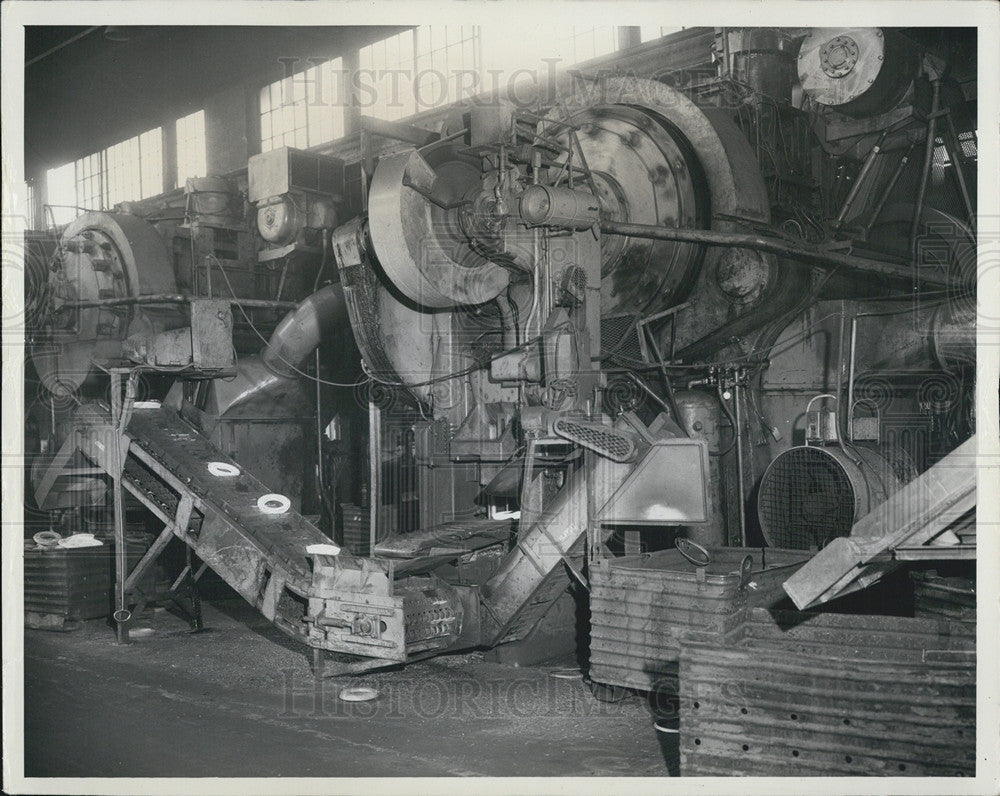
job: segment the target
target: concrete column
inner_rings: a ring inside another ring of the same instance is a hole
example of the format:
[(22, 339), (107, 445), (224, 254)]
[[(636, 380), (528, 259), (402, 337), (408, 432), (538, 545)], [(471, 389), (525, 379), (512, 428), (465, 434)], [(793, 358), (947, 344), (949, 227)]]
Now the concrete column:
[(206, 162), (208, 175), (218, 175), (245, 167), (251, 151), (259, 151), (259, 132), (253, 133), (254, 129), (259, 129), (259, 119), (252, 128), (250, 116), (260, 114), (256, 102), (251, 102), (251, 91), (241, 85), (227, 89), (206, 99), (205, 106)]
[(361, 126), (361, 108), (358, 102), (358, 92), (354, 85), (354, 76), (360, 68), (359, 50), (353, 50), (342, 55), (344, 74), (344, 89), (341, 100), (345, 103), (344, 112), (345, 136), (349, 136), (360, 132)]
[[(162, 124), (162, 192), (168, 192), (177, 187), (177, 151), (176, 120), (165, 120)], [(181, 175), (181, 180), (185, 179), (187, 175)]]
[(618, 38), (618, 46), (619, 50), (624, 50), (641, 44), (641, 28), (637, 26), (618, 26), (617, 32)]

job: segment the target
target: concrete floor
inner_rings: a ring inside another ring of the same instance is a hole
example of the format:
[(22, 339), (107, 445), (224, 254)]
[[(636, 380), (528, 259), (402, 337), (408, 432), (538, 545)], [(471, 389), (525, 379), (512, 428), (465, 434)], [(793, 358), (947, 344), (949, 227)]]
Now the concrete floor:
[[(484, 661), (482, 653), (453, 655), (349, 679), (324, 680), (317, 689), (303, 651), (238, 599), (217, 599), (204, 605), (206, 633), (189, 634), (184, 620), (163, 611), (137, 618), (133, 625), (151, 630), (128, 646), (114, 646), (112, 632), (102, 619), (87, 622), (82, 629), (68, 634), (25, 629), (25, 776), (222, 776), (362, 777), (367, 776), (666, 776), (677, 774), (677, 735), (655, 731), (648, 702), (636, 694), (615, 705), (597, 701), (580, 675), (567, 680), (552, 675), (571, 661), (542, 667), (518, 668)], [(353, 684), (377, 687), (380, 696), (374, 702), (346, 703), (337, 698), (342, 687)]]

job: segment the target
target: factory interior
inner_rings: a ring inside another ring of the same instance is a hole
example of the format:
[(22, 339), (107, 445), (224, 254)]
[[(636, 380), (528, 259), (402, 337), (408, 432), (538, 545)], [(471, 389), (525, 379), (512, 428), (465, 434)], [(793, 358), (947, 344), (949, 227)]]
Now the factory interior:
[(24, 440), (24, 775), (28, 777), (975, 777), (977, 773), (976, 588), (977, 27), (526, 27), (512, 25), (33, 26), (25, 27)]

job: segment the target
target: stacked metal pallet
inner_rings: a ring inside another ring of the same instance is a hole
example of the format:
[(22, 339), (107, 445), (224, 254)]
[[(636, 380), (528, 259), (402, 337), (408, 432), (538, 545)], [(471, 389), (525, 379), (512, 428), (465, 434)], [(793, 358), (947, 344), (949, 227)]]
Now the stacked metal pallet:
[(40, 629), (69, 630), (77, 628), (82, 620), (109, 615), (110, 602), (110, 564), (107, 546), (71, 549), (65, 548), (42, 548), (26, 543), (24, 554), (24, 609), (26, 626)]
[(963, 623), (975, 628), (977, 618), (976, 603), (976, 584), (973, 578), (968, 577), (940, 575), (936, 570), (910, 573), (914, 586), (914, 612), (917, 617), (940, 618)]
[(960, 623), (899, 617), (788, 613), (751, 609), (745, 622), (730, 636), (687, 637), (680, 658), (680, 730), (681, 774), (687, 776), (815, 776), (819, 775), (966, 776), (975, 775), (976, 676), (974, 631)]
[(590, 678), (597, 683), (654, 691), (661, 680), (674, 681), (683, 631), (699, 630), (723, 633), (739, 622), (746, 605), (768, 606), (785, 598), (780, 583), (811, 557), (809, 552), (774, 549), (709, 547), (710, 562), (703, 566), (694, 565), (675, 549), (599, 561), (591, 570), (591, 617)]

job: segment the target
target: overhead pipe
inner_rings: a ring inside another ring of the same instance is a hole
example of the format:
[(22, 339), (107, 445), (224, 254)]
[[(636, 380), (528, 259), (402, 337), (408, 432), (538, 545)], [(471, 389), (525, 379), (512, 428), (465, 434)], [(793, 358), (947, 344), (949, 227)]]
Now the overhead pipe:
[[(65, 301), (58, 304), (60, 308), (78, 309), (91, 308), (102, 308), (118, 306), (141, 306), (148, 305), (189, 303), (203, 297), (186, 294), (172, 293), (161, 293), (88, 300)], [(297, 302), (235, 297), (214, 297), (218, 300), (227, 301), (231, 304), (247, 308), (294, 310), (298, 306)]]
[[(727, 247), (746, 248), (788, 257), (792, 264), (814, 264), (824, 266), (842, 266), (853, 270), (912, 280), (917, 274), (910, 266), (891, 263), (824, 250), (805, 244), (795, 243), (779, 239), (743, 233), (732, 233), (701, 229), (685, 229), (653, 225), (626, 223), (602, 219), (600, 226), (603, 232), (617, 235)], [(919, 280), (932, 284), (951, 285), (950, 277), (929, 273), (919, 273)]]

